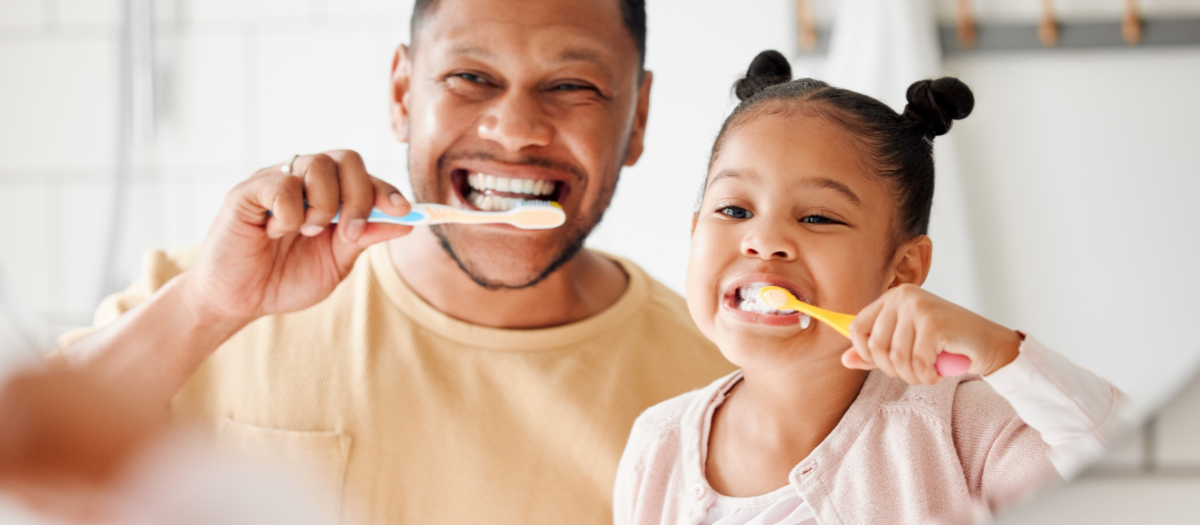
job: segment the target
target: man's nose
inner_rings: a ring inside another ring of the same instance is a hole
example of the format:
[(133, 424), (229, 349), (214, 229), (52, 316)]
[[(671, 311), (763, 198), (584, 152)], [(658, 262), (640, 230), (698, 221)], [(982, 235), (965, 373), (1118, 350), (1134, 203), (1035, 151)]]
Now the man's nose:
[(795, 261), (798, 251), (796, 243), (785, 235), (780, 232), (778, 228), (760, 227), (749, 232), (743, 240), (741, 248), (743, 256), (759, 258), (763, 260), (768, 260)]
[(549, 145), (553, 137), (553, 131), (537, 101), (531, 95), (515, 91), (511, 91), (502, 96), (483, 119), (479, 126), (479, 133), (482, 138), (499, 144), (508, 151), (515, 152), (530, 146), (537, 147)]

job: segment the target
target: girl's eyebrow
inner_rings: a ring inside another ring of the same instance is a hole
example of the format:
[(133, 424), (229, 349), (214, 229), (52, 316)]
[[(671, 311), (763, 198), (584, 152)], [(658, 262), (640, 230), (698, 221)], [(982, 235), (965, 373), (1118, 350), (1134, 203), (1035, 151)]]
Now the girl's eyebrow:
[(756, 175), (753, 171), (748, 172), (744, 172), (732, 169), (725, 169), (713, 176), (708, 182), (707, 186), (711, 187), (720, 180), (727, 178), (741, 178), (744, 176), (753, 179), (757, 178)]
[(815, 186), (834, 190), (842, 194), (846, 197), (856, 206), (861, 208), (862, 202), (860, 198), (848, 186), (841, 182), (836, 180), (825, 178), (811, 178), (804, 181), (802, 185), (811, 186)]

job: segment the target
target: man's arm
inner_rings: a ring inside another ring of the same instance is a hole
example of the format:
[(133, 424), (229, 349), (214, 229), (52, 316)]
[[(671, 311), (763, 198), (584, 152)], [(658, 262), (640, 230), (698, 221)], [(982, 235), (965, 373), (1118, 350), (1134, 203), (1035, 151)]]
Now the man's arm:
[(186, 281), (192, 276), (187, 271), (167, 283), (146, 301), (123, 315), (110, 325), (92, 332), (69, 345), (58, 356), (54, 363), (82, 369), (108, 381), (118, 381), (127, 385), (135, 385), (150, 401), (164, 402), (170, 399), (199, 367), (221, 344), (248, 324), (246, 319), (225, 318), (205, 313), (194, 308), (198, 301), (188, 297), (190, 289)]
[[(166, 404), (213, 351), (230, 337), (258, 317), (301, 310), (324, 300), (349, 272), (358, 256), (367, 246), (406, 234), (412, 227), (365, 222), (373, 206), (398, 217), (409, 213), (409, 204), (394, 187), (368, 174), (359, 156), (349, 150), (296, 158), (289, 175), (278, 166), (263, 169), (230, 191), (209, 232), (196, 264), (154, 293), (149, 299), (109, 325), (79, 339), (61, 351), (56, 360), (73, 367), (82, 367), (134, 390), (146, 401)], [(337, 225), (329, 223), (340, 212), (341, 218)]]

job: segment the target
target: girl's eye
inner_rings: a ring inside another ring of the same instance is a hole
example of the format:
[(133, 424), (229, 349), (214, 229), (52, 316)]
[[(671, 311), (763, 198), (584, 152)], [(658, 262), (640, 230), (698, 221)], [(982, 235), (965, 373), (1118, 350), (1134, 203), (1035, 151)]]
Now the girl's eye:
[(719, 211), (730, 218), (739, 219), (748, 219), (753, 217), (753, 213), (743, 208), (736, 206), (727, 206), (720, 209)]
[(810, 216), (803, 217), (800, 221), (801, 223), (812, 224), (840, 224), (839, 222), (828, 217), (820, 215), (808, 215)]

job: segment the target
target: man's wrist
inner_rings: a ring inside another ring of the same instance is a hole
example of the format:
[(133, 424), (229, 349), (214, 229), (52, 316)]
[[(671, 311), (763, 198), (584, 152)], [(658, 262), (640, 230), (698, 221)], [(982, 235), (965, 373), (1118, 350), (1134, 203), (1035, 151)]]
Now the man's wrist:
[(185, 346), (210, 353), (226, 340), (231, 337), (255, 319), (254, 317), (242, 318), (223, 314), (209, 305), (196, 290), (192, 272), (188, 271), (167, 283), (162, 291), (164, 300), (172, 304), (172, 309), (177, 312), (176, 325), (185, 341)]

